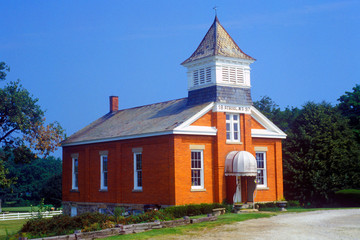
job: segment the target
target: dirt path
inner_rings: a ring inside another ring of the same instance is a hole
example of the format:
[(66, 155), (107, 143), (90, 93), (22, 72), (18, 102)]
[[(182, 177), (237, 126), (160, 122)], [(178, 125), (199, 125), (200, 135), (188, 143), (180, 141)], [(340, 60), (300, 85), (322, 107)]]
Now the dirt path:
[(185, 236), (170, 238), (171, 239), (197, 239), (201, 240), (216, 239), (247, 239), (245, 240), (262, 239), (286, 240), (321, 239), (360, 239), (360, 209), (348, 209), (344, 210), (328, 210), (300, 213), (290, 213), (282, 214), (269, 218), (256, 219), (223, 226), (217, 227), (206, 232), (191, 236)]

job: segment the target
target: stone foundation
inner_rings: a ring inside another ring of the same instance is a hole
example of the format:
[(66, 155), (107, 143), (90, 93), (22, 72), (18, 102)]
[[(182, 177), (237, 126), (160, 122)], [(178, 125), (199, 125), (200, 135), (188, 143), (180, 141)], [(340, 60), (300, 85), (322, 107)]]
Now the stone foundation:
[[(64, 201), (62, 202), (63, 210), (63, 214), (68, 215), (72, 214), (71, 213), (71, 207), (76, 207), (77, 209), (77, 215), (80, 215), (87, 212), (100, 212), (100, 208), (103, 212), (101, 213), (106, 213), (110, 214), (113, 213), (115, 208), (117, 207), (121, 207), (125, 209), (126, 211), (133, 210), (138, 210), (142, 211), (144, 210), (144, 206), (149, 204), (134, 204), (112, 203), (105, 203), (83, 202), (70, 202)], [(169, 205), (160, 205), (161, 208), (165, 208), (170, 206)]]

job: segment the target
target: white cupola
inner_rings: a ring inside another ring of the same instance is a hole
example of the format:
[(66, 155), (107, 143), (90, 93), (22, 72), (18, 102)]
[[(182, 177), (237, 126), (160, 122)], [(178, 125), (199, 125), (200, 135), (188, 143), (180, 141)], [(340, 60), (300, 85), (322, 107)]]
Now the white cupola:
[[(189, 103), (198, 103), (206, 101), (217, 101), (233, 103), (239, 103), (247, 105), (252, 105), (250, 93), (251, 82), (250, 81), (250, 65), (255, 59), (244, 53), (222, 26), (216, 16), (212, 25), (196, 50), (189, 58), (181, 64), (187, 68), (188, 88), (189, 94)], [(226, 96), (222, 93), (231, 94), (240, 94), (239, 98), (244, 98), (244, 94), (247, 95), (248, 100), (229, 100), (238, 96)], [(216, 99), (207, 99), (211, 94), (211, 97)], [(199, 99), (190, 99), (194, 97)], [(208, 89), (203, 91), (200, 89)]]

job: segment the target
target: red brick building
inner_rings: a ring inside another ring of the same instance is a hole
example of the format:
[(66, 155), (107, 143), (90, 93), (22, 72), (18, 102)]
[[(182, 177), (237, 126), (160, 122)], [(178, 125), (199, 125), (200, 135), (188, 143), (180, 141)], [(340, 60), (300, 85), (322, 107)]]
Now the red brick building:
[(221, 25), (216, 17), (212, 25), (197, 49), (182, 65), (187, 68), (188, 88), (188, 97), (129, 109), (118, 110), (118, 98), (114, 96), (110, 97), (110, 112), (68, 138), (62, 143), (63, 151), (63, 204), (65, 213), (74, 215), (87, 211), (100, 211), (118, 206), (133, 208), (141, 208), (146, 204), (156, 204), (164, 206), (195, 203), (230, 202), (253, 202), (254, 193), (256, 193), (255, 201), (271, 201), (278, 200), (283, 197), (282, 152), (281, 140), (287, 136), (262, 114), (252, 106), (250, 78), (250, 66), (255, 60), (243, 52)]

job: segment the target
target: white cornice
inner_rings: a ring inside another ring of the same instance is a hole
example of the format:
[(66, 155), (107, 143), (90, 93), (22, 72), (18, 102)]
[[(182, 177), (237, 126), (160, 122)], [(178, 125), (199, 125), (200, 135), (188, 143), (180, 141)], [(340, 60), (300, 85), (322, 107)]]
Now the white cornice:
[(265, 116), (259, 111), (254, 107), (252, 105), (251, 110), (251, 116), (264, 127), (267, 129), (252, 129), (251, 132), (252, 137), (259, 138), (276, 138), (285, 139), (287, 135), (279, 128), (273, 123)]
[(286, 134), (282, 135), (282, 134), (277, 133), (264, 129), (252, 129), (251, 132), (251, 136), (255, 138), (277, 138), (284, 139), (286, 138)]
[(218, 62), (232, 64), (237, 64), (235, 65), (243, 64), (248, 66), (256, 60), (250, 60), (246, 59), (229, 57), (217, 55), (213, 56), (211, 56), (198, 59), (188, 63), (182, 64), (184, 67), (191, 68), (202, 65), (211, 63), (212, 62)]
[(173, 130), (181, 130), (186, 127), (187, 127), (194, 122), (200, 118), (213, 108), (214, 104), (214, 102), (211, 102), (210, 104), (205, 107), (193, 116), (189, 118), (189, 119), (185, 121)]
[(174, 129), (173, 134), (180, 134), (197, 135), (203, 135), (216, 136), (217, 132), (217, 129), (214, 127), (196, 126), (188, 126), (181, 129), (175, 130)]

